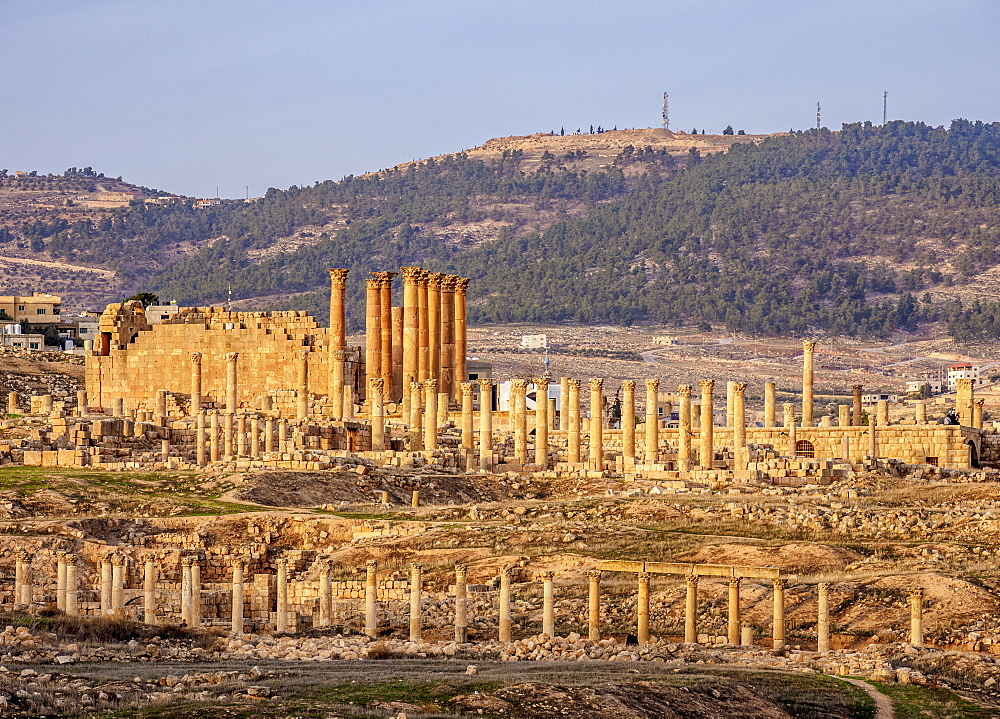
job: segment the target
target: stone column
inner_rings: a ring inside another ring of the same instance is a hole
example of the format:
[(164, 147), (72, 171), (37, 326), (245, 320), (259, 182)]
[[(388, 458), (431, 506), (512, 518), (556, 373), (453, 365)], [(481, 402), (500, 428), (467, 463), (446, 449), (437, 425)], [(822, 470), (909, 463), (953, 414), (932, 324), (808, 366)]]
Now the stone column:
[(548, 377), (541, 377), (534, 380), (536, 405), (535, 414), (534, 463), (546, 469), (548, 465), (548, 437), (550, 422), (549, 418)]
[(234, 450), (234, 415), (227, 413), (223, 418), (223, 444), (224, 460), (229, 461), (233, 460)]
[(731, 430), (733, 426), (733, 417), (734, 389), (735, 381), (729, 380), (727, 383), (726, 406), (726, 427)]
[(365, 618), (364, 633), (374, 639), (377, 635), (377, 623), (378, 619), (377, 612), (377, 562), (369, 559), (366, 563), (365, 604)]
[(603, 396), (602, 391), (603, 379), (592, 377), (589, 381), (590, 391), (590, 421), (589, 444), (589, 465), (593, 471), (603, 471), (604, 467), (603, 438)]
[(467, 321), (466, 294), (471, 280), (467, 278), (455, 277), (454, 309), (454, 334), (455, 348), (454, 352), (455, 380), (459, 382), (468, 381), (467, 358)]
[(428, 375), (440, 381), (441, 353), (441, 284), (444, 274), (430, 271), (427, 276), (428, 349)]
[(821, 653), (825, 653), (829, 651), (830, 630), (829, 623), (829, 584), (820, 582), (817, 586), (818, 592), (817, 638), (817, 651)]
[(889, 409), (887, 400), (879, 400), (876, 407), (877, 415), (877, 424), (880, 426), (887, 426), (889, 423)]
[(527, 435), (526, 412), (526, 380), (516, 378), (510, 380), (509, 419), (514, 441), (514, 463), (523, 464), (527, 463)]
[(288, 630), (288, 613), (289, 609), (288, 594), (288, 568), (289, 564), (288, 560), (282, 557), (277, 560), (277, 567), (276, 590), (277, 594), (276, 603), (276, 612), (275, 631), (278, 633), (286, 633)]
[(393, 328), (392, 285), (393, 279), (399, 274), (394, 272), (381, 272), (377, 274), (381, 281), (380, 290), (380, 332), (381, 336), (380, 359), (383, 383), (383, 392), (385, 401), (392, 402), (395, 396), (394, 387), (394, 371)]
[(328, 562), (323, 562), (319, 568), (319, 602), (318, 606), (319, 612), (318, 625), (322, 627), (329, 627), (332, 623), (333, 616), (332, 577), (331, 579), (332, 568)]
[(331, 420), (341, 420), (344, 416), (345, 372), (345, 350), (335, 349), (330, 352), (331, 360), (330, 380), (328, 390), (328, 395), (331, 408)]
[(297, 362), (296, 417), (299, 421), (307, 418), (309, 413), (309, 372), (308, 365), (309, 351), (305, 349), (296, 351)]
[(369, 390), (371, 433), (372, 451), (385, 451), (385, 427), (383, 399), (384, 395), (384, 379), (380, 377), (374, 377), (369, 380)]
[(511, 597), (511, 591), (512, 567), (502, 567), (500, 577), (499, 616), (499, 641), (506, 643), (511, 642), (511, 613), (510, 609)]
[(438, 397), (437, 406), (437, 426), (439, 427), (447, 425), (449, 421), (449, 399), (447, 393), (439, 391), (437, 397)]
[(112, 589), (111, 606), (112, 612), (120, 612), (124, 606), (124, 586), (126, 563), (125, 557), (119, 554), (112, 555)]
[(190, 556), (185, 556), (181, 558), (181, 620), (189, 626), (193, 626), (192, 615), (193, 617), (192, 598), (192, 565), (195, 559)]
[(65, 612), (66, 604), (66, 564), (68, 553), (64, 551), (58, 551), (56, 554), (57, 567), (56, 580), (56, 607), (61, 611)]
[(197, 627), (202, 625), (203, 609), (202, 601), (201, 558), (196, 556), (191, 566), (191, 625)]
[(868, 437), (869, 443), (868, 452), (868, 456), (874, 460), (878, 455), (877, 428), (877, 417), (874, 413), (869, 415), (869, 420)]
[(698, 579), (698, 575), (686, 575), (685, 630), (685, 637), (684, 641), (687, 643), (696, 643), (697, 639), (697, 599)]
[(862, 417), (863, 413), (862, 406), (862, 397), (863, 385), (859, 384), (852, 385), (852, 426), (862, 426)]
[(956, 380), (957, 392), (957, 411), (959, 415), (960, 424), (969, 427), (974, 427), (974, 390), (975, 380), (964, 378)]
[(112, 565), (110, 556), (105, 556), (100, 559), (100, 593), (101, 615), (109, 615), (113, 612), (112, 591)]
[(974, 398), (972, 412), (972, 427), (978, 429), (983, 429), (983, 415), (985, 399), (983, 398)]
[(763, 427), (770, 428), (775, 426), (776, 406), (775, 382), (764, 382), (764, 416)]
[(425, 411), (424, 422), (424, 450), (431, 450), (437, 449), (438, 444), (437, 404), (438, 406), (437, 385), (437, 380), (432, 378), (423, 382)]
[(567, 440), (567, 463), (577, 463), (581, 462), (580, 451), (580, 433), (581, 429), (580, 420), (580, 379), (568, 379), (568, 417)]
[(633, 467), (635, 463), (635, 428), (636, 424), (635, 409), (635, 397), (634, 392), (636, 384), (634, 380), (622, 380), (622, 386), (621, 426), (623, 463), (627, 467)]
[(480, 391), (480, 418), (479, 431), (480, 453), (480, 468), (485, 471), (489, 471), (492, 467), (493, 462), (492, 417), (491, 401), (492, 395), (492, 381), (487, 379), (478, 380)]
[(79, 599), (77, 577), (77, 561), (75, 556), (70, 555), (67, 560), (66, 569), (66, 604), (65, 611), (68, 616), (77, 616), (79, 613)]
[(195, 461), (198, 467), (205, 467), (207, 463), (206, 450), (206, 434), (205, 417), (204, 412), (199, 412), (196, 416), (196, 442)]
[(291, 451), (289, 439), (289, 426), (287, 421), (280, 419), (277, 423), (277, 439), (279, 452), (287, 452)]
[(747, 385), (743, 382), (733, 382), (733, 452), (736, 469), (745, 471), (749, 460), (746, 437), (745, 391)]
[(260, 421), (258, 416), (253, 416), (249, 418), (250, 437), (249, 438), (249, 454), (250, 458), (255, 459), (259, 458), (260, 454)]
[(201, 412), (202, 406), (202, 361), (203, 355), (199, 352), (195, 352), (190, 354), (191, 366), (191, 383), (190, 392), (191, 396), (190, 407), (190, 415), (196, 415)]
[(157, 574), (156, 570), (155, 559), (153, 555), (149, 554), (144, 557), (143, 592), (143, 622), (150, 625), (156, 623), (156, 599), (155, 595)]
[(239, 353), (234, 352), (225, 354), (226, 366), (226, 410), (227, 414), (235, 414), (237, 410), (238, 404), (237, 369)]
[(472, 452), (475, 446), (474, 433), (474, 406), (473, 401), (474, 385), (470, 382), (462, 382), (460, 386), (461, 392), (461, 447), (467, 454)]
[(231, 630), (232, 634), (237, 636), (244, 633), (244, 572), (245, 560), (241, 557), (233, 557), (231, 561), (232, 563), (232, 596), (231, 619)]
[(408, 403), (409, 410), (410, 450), (417, 451), (423, 448), (422, 419), (422, 407), (423, 383), (419, 382), (411, 382), (409, 386), (409, 399)]
[(409, 640), (412, 642), (420, 642), (422, 634), (422, 619), (421, 615), (422, 593), (422, 565), (418, 563), (410, 563), (410, 587), (409, 598), (410, 602), (409, 625)]
[(422, 382), (431, 377), (429, 366), (430, 354), (429, 343), (430, 339), (429, 316), (428, 304), (429, 300), (428, 289), (429, 273), (422, 270), (417, 282), (418, 290), (418, 309), (419, 323), (418, 340), (419, 344), (418, 363), (418, 372), (419, 378)]
[(270, 417), (266, 417), (264, 421), (264, 453), (273, 453), (275, 448), (274, 445), (274, 418)]
[(168, 394), (166, 390), (161, 389), (157, 390), (156, 399), (156, 414), (154, 420), (156, 425), (162, 427), (167, 425), (167, 400)]
[(442, 275), (440, 286), (440, 354), (439, 361), (440, 369), (439, 373), (441, 389), (447, 393), (449, 400), (455, 398), (458, 393), (456, 389), (460, 381), (455, 378), (455, 343), (454, 339), (455, 321), (455, 296), (456, 276)]
[(737, 577), (730, 577), (728, 584), (729, 588), (728, 597), (728, 624), (727, 639), (730, 644), (739, 645), (740, 641), (741, 610), (740, 603), (740, 592), (741, 578)]
[(927, 404), (923, 401), (918, 401), (915, 406), (915, 420), (917, 424), (927, 424)]
[(328, 269), (331, 285), (329, 312), (329, 333), (331, 341), (330, 346), (332, 350), (346, 350), (346, 327), (345, 296), (346, 280), (349, 273), (348, 269), (338, 268), (340, 269)]
[(851, 461), (850, 448), (850, 436), (846, 433), (842, 435), (841, 442), (841, 458), (843, 462), (848, 463)]
[(841, 404), (843, 405), (838, 405), (838, 427), (846, 427), (850, 426), (850, 406)]
[(468, 641), (468, 624), (466, 583), (467, 579), (467, 565), (463, 564), (457, 564), (455, 568), (456, 575), (455, 580), (455, 639), (456, 643), (464, 643)]
[(423, 271), (420, 267), (402, 267), (401, 271), (403, 276), (404, 286), (403, 329), (403, 366), (402, 385), (404, 389), (403, 403), (407, 405), (404, 410), (409, 410), (406, 390), (412, 382), (420, 381), (419, 370), (419, 297), (420, 293), (418, 281), (422, 275)]
[(802, 341), (803, 353), (803, 373), (802, 396), (802, 426), (806, 427), (813, 426), (813, 365), (814, 353), (816, 342), (807, 340)]
[(713, 428), (714, 380), (700, 380), (701, 396), (701, 428), (700, 467), (712, 470), (714, 461)]
[(210, 416), (210, 433), (209, 437), (210, 449), (210, 461), (215, 462), (220, 461), (220, 437), (219, 416), (217, 412), (213, 412)]
[(550, 637), (555, 637), (554, 618), (554, 595), (553, 588), (554, 572), (547, 571), (542, 574), (543, 586), (543, 624), (542, 633)]
[(657, 463), (658, 457), (659, 424), (658, 409), (658, 403), (659, 379), (646, 379), (644, 383), (646, 391), (645, 410), (645, 430), (644, 453), (644, 463), (648, 465)]
[(26, 611), (30, 611), (33, 600), (33, 582), (31, 562), (33, 558), (32, 554), (24, 550), (20, 550), (15, 553), (15, 603), (21, 605)]
[(569, 377), (560, 377), (560, 384), (559, 411), (559, 422), (558, 429), (562, 431), (568, 430), (569, 424)]
[(691, 401), (692, 385), (679, 385), (678, 392), (679, 397), (678, 422), (678, 457), (677, 468), (681, 471), (687, 471), (691, 469), (692, 439), (692, 410)]
[(650, 573), (643, 572), (638, 574), (637, 613), (637, 637), (640, 644), (644, 644), (648, 642), (649, 638), (649, 617)]
[(788, 439), (789, 443), (788, 452), (788, 456), (792, 458), (797, 457), (797, 427), (794, 421), (794, 413), (793, 415), (793, 420), (791, 424), (787, 426), (788, 432)]
[(405, 402), (406, 393), (406, 386), (403, 381), (403, 306), (391, 307), (392, 359), (391, 368), (393, 381), (392, 386), (392, 402)]
[(236, 441), (236, 454), (240, 457), (246, 457), (248, 454), (247, 418), (244, 413), (237, 416)]
[(600, 641), (600, 594), (601, 572), (597, 570), (588, 571), (589, 586), (588, 599), (588, 637), (590, 641), (595, 642)]
[(381, 354), (381, 294), (382, 280), (378, 277), (378, 273), (371, 273), (372, 277), (366, 280), (366, 302), (365, 345), (366, 349), (365, 358), (365, 378), (364, 389), (369, 392), (371, 380), (382, 377)]
[(9, 392), (7, 398), (7, 414), (21, 414), (19, 404), (19, 393), (15, 392)]
[(779, 578), (774, 580), (773, 607), (773, 625), (772, 629), (773, 647), (774, 650), (784, 649), (785, 643), (784, 592), (787, 580)]
[(910, 644), (915, 648), (922, 648), (924, 644), (923, 638), (922, 617), (922, 609), (924, 592), (923, 588), (914, 588), (909, 590), (908, 594), (910, 605)]

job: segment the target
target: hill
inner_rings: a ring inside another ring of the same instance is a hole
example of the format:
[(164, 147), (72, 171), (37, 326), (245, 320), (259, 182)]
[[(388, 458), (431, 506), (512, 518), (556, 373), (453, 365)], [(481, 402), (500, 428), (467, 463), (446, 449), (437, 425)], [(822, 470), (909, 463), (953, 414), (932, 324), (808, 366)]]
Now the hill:
[(114, 212), (110, 221), (81, 220), (43, 236), (43, 258), (97, 264), (114, 270), (123, 289), (144, 288), (183, 303), (219, 303), (229, 290), (242, 306), (304, 307), (324, 316), (326, 266), (351, 267), (354, 300), (358, 302), (365, 272), (413, 263), (474, 277), (470, 304), (474, 321), (617, 322), (697, 323), (756, 333), (881, 335), (928, 321), (944, 321), (962, 341), (1000, 334), (1000, 308), (993, 303), (998, 266), (997, 192), (1000, 169), (1000, 125), (956, 121), (948, 128), (901, 122), (766, 136), (707, 136), (649, 130), (501, 138), (469, 150), (362, 176), (269, 192), (257, 203), (227, 202), (212, 208), (138, 203)]

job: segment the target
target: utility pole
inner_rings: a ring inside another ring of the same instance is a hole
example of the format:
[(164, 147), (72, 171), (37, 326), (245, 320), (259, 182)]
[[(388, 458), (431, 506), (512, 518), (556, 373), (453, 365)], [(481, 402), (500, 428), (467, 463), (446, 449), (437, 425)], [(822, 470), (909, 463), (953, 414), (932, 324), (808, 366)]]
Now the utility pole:
[(886, 89), (883, 92), (883, 126), (887, 124), (887, 97), (888, 93)]
[(663, 96), (662, 119), (662, 128), (665, 130), (669, 130), (669, 112), (668, 93), (664, 91)]

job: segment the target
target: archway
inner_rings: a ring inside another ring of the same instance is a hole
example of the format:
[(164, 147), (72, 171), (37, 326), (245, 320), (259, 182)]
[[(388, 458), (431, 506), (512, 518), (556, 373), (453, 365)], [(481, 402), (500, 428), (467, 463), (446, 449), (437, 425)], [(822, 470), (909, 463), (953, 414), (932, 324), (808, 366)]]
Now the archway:
[(795, 456), (798, 457), (811, 458), (815, 457), (815, 451), (814, 446), (809, 440), (797, 440), (795, 446)]

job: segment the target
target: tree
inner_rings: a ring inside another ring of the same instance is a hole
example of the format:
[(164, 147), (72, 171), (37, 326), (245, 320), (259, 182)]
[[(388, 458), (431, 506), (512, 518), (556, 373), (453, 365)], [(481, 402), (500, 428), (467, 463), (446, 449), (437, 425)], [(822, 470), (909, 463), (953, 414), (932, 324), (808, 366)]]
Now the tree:
[(144, 308), (160, 303), (158, 296), (149, 292), (142, 292), (125, 299), (124, 302), (135, 301), (139, 301)]
[(727, 125), (727, 127), (723, 130), (722, 134), (725, 135), (732, 135), (734, 134), (734, 130), (732, 126), (733, 125)]
[(744, 130), (741, 129), (737, 131), (737, 135), (744, 135), (746, 134)]
[(564, 136), (565, 134), (564, 126), (560, 128), (560, 136)]

